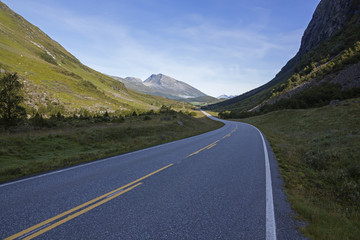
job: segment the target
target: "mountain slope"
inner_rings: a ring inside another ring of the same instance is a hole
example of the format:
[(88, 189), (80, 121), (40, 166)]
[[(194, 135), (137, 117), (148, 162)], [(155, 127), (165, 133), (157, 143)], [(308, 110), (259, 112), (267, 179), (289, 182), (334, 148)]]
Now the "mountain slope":
[[(358, 41), (360, 41), (360, 19), (359, 21), (360, 4), (360, 0), (322, 0), (319, 4), (315, 11), (312, 19), (304, 33), (299, 51), (282, 69), (275, 77), (274, 79), (264, 85), (232, 99), (213, 105), (208, 107), (215, 110), (247, 111), (252, 109), (256, 110), (266, 103), (273, 103), (280, 99), (279, 96), (288, 97), (292, 95), (287, 93), (295, 89), (298, 92), (308, 87), (312, 87), (312, 84), (306, 85), (305, 83), (313, 82), (313, 80), (320, 82), (331, 74), (335, 75), (330, 79), (326, 79), (327, 82), (339, 75), (349, 75), (348, 69), (359, 61), (359, 57)], [(353, 69), (351, 75), (355, 74), (360, 70)], [(355, 79), (347, 79), (350, 81), (358, 81)], [(270, 97), (273, 100), (269, 101)]]
[[(1, 2), (0, 3), (0, 73), (11, 72), (18, 72), (25, 86), (25, 96), (27, 108), (45, 112), (56, 110), (60, 110), (66, 112), (74, 112), (83, 109), (95, 112), (108, 110), (107, 111), (139, 109), (150, 109), (163, 104), (163, 101), (170, 101), (161, 98), (142, 94), (126, 89), (124, 85), (118, 81), (110, 77), (100, 73), (84, 65), (77, 59), (67, 51), (58, 43), (53, 40), (38, 28), (27, 21), (22, 17), (14, 12)], [(170, 104), (176, 104), (174, 101)]]
[(149, 87), (143, 84), (143, 82), (140, 78), (130, 77), (122, 78), (114, 76), (111, 77), (121, 82), (125, 85), (126, 88), (134, 90), (142, 93), (156, 95), (160, 95), (158, 94), (154, 94), (155, 91), (153, 90)]

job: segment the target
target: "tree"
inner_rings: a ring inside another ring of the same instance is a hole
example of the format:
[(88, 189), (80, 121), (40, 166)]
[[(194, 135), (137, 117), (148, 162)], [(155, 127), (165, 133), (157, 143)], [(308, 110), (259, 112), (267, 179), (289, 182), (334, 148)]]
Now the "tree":
[(25, 108), (20, 105), (23, 101), (22, 91), (23, 85), (19, 80), (17, 73), (8, 73), (0, 79), (0, 116), (8, 126), (16, 123), (20, 119), (25, 118), (26, 114)]

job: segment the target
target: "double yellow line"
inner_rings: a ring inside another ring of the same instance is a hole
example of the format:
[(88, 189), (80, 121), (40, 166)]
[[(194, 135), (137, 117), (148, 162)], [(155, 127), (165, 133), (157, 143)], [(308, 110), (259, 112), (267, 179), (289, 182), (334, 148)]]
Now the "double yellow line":
[[(209, 149), (215, 146), (216, 146), (216, 144), (221, 140), (218, 140), (201, 149), (187, 156), (188, 157), (190, 157), (194, 155), (199, 153), (200, 152), (204, 150)], [(229, 133), (223, 137), (221, 138), (223, 139), (227, 137), (229, 137), (233, 134), (232, 133), (236, 132), (237, 128), (238, 130), (238, 125), (236, 125), (236, 127)]]
[(56, 216), (22, 231), (7, 238), (4, 240), (12, 240), (20, 237), (25, 240), (34, 238), (50, 230), (83, 214), (111, 200), (129, 191), (142, 184), (141, 181), (157, 173), (166, 169), (174, 164), (170, 164), (166, 166), (148, 174), (130, 183), (125, 185), (105, 194), (69, 210)]
[(238, 125), (236, 125), (235, 129), (234, 129), (229, 133), (223, 137), (221, 138), (223, 139), (229, 137), (235, 132), (237, 131), (238, 127)]
[(221, 141), (219, 140), (216, 141), (201, 149), (187, 156), (188, 157), (190, 157), (206, 149), (209, 149), (215, 146), (217, 142)]

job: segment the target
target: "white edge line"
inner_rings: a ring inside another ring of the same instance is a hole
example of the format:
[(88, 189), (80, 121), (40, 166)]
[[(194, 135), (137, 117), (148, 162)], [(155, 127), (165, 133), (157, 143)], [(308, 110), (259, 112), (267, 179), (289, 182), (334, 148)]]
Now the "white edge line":
[[(244, 123), (242, 124), (249, 125), (254, 128), (258, 131), (261, 137), (263, 144), (265, 162), (265, 166), (266, 192), (266, 240), (275, 240), (277, 239), (276, 228), (275, 216), (274, 211), (273, 194), (272, 185), (271, 174), (269, 158), (265, 140), (260, 130), (251, 124)], [(206, 116), (214, 118), (209, 114), (202, 110), (201, 110)]]
[(276, 226), (274, 210), (273, 197), (272, 184), (270, 166), (267, 147), (266, 148), (266, 143), (262, 134), (260, 130), (253, 126), (259, 133), (262, 139), (263, 144), (265, 161), (266, 183), (266, 240), (275, 240), (277, 239), (276, 230)]

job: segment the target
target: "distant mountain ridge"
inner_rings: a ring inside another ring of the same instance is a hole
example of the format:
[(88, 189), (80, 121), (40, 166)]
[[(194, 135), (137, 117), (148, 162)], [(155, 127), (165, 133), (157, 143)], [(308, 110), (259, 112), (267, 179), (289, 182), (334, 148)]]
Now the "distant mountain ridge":
[(228, 95), (224, 94), (219, 96), (218, 95), (217, 99), (230, 99), (236, 97), (235, 95)]
[(177, 99), (175, 100), (183, 99), (203, 97), (207, 96), (206, 94), (184, 82), (175, 79), (166, 75), (159, 73), (161, 74), (153, 74), (144, 81), (138, 78), (130, 77), (122, 78), (116, 77), (112, 77), (118, 80), (125, 84), (125, 86), (133, 90), (148, 94), (156, 95), (166, 97), (170, 99)]

